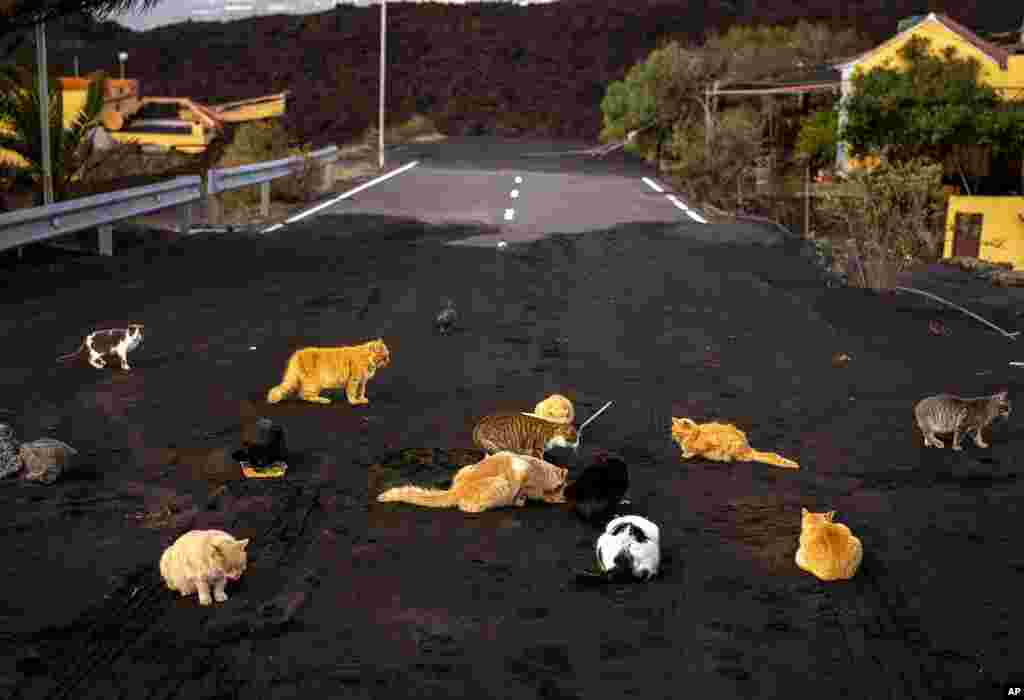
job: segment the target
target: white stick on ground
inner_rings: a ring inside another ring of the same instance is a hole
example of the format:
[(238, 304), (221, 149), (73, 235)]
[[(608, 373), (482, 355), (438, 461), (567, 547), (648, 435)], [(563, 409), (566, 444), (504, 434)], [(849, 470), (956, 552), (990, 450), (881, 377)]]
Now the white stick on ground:
[(595, 419), (610, 406), (611, 406), (613, 402), (609, 401), (601, 408), (594, 414), (583, 423), (577, 431), (578, 436), (582, 432), (585, 427)]
[(1015, 340), (1020, 331), (1011, 332), (1007, 332), (994, 324), (966, 309), (950, 302), (930, 293), (918, 289), (896, 286), (895, 290), (919, 294), (930, 298), (952, 307), (964, 313), (981, 322), (1000, 333), (1005, 337)]

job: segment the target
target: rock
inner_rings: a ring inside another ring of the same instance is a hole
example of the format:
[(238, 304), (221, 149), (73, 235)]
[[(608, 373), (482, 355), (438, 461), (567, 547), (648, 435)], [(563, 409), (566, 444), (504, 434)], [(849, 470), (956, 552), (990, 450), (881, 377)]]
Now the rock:
[(74, 457), (78, 454), (77, 450), (58, 440), (51, 438), (41, 438), (31, 442), (23, 443), (20, 447), (20, 457), (24, 467), (22, 478), (27, 480), (45, 484), (52, 484), (66, 471), (70, 468)]

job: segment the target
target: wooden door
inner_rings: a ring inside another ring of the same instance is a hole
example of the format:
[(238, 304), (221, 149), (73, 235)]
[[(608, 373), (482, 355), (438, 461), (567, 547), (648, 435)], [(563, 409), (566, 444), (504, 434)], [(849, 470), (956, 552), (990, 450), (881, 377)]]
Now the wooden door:
[(983, 214), (977, 213), (957, 213), (955, 218), (954, 229), (953, 255), (957, 257), (979, 257), (980, 251), (980, 242), (983, 223)]

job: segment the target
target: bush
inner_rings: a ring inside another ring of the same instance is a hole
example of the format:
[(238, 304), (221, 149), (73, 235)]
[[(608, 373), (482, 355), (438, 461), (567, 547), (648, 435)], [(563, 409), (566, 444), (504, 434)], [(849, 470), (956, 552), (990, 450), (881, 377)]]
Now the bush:
[[(244, 123), (238, 126), (231, 141), (226, 147), (216, 167), (225, 168), (279, 159), (308, 153), (309, 148), (293, 148), (291, 135), (279, 120), (270, 119)], [(294, 169), (294, 173), (271, 181), (271, 198), (292, 202), (310, 202), (321, 183), (319, 168), (313, 159), (306, 158)], [(246, 209), (259, 203), (259, 187), (254, 186), (226, 192), (219, 195), (226, 211), (231, 210)]]
[(847, 243), (839, 255), (851, 285), (870, 288), (878, 291), (896, 286), (896, 276), (914, 262), (938, 260), (944, 239), (945, 197), (941, 185), (943, 165), (925, 158), (918, 158), (895, 164), (884, 157), (875, 168), (853, 170), (848, 179), (848, 188), (842, 191), (830, 191), (823, 194), (820, 210)]

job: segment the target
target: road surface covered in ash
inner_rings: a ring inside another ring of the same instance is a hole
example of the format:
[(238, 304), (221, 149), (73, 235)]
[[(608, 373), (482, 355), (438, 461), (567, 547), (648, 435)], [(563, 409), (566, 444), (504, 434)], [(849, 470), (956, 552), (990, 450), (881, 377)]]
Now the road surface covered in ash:
[[(115, 259), (75, 258), (29, 249), (23, 262), (3, 258), (1, 416), (24, 440), (51, 434), (82, 450), (78, 469), (52, 487), (0, 482), (0, 547), (5, 589), (0, 608), (0, 698), (100, 698), (491, 697), (495, 698), (778, 697), (794, 693), (853, 698), (987, 698), (1020, 668), (1022, 559), (1016, 541), (1021, 496), (1020, 417), (995, 425), (988, 450), (925, 450), (911, 420), (914, 401), (943, 390), (970, 396), (1017, 388), (1015, 345), (968, 317), (918, 298), (825, 288), (808, 260), (778, 236), (691, 221), (669, 206), (664, 222), (636, 222), (494, 248), (448, 244), (493, 232), (474, 224), (433, 224), (393, 216), (331, 212), (262, 236), (234, 233), (143, 245), (121, 242)], [(581, 420), (610, 399), (615, 405), (587, 430), (573, 476), (601, 449), (620, 453), (631, 466), (631, 509), (661, 526), (663, 574), (649, 585), (579, 588), (571, 572), (591, 566), (596, 532), (559, 506), (537, 504), (476, 515), (373, 502), (383, 485), (403, 476), (436, 482), (465, 458), (474, 420), (497, 410), (524, 410), (556, 390), (574, 399)], [(353, 344), (381, 336), (393, 359), (369, 384), (367, 406), (263, 403), (291, 351), (301, 346)], [(250, 567), (222, 605), (204, 608), (163, 588), (156, 567), (162, 549), (190, 527), (252, 537)], [(853, 581), (825, 585), (794, 566), (801, 508), (836, 511), (865, 544), (864, 565)], [(736, 423), (756, 446), (800, 461), (797, 472), (760, 465), (682, 461), (668, 434), (672, 415)], [(262, 414), (285, 425), (294, 454), (286, 478), (243, 481), (222, 455), (239, 441), (241, 427)], [(56, 366), (89, 329), (141, 322), (150, 330), (128, 373)], [(941, 290), (1002, 325), (1014, 322), (1012, 308), (984, 305), (993, 292), (967, 276), (946, 275)], [(448, 338), (433, 335), (431, 322), (444, 296), (455, 300), (462, 326)], [(928, 334), (936, 318), (952, 332), (947, 337)], [(853, 357), (845, 368), (832, 367), (836, 351)], [(185, 456), (171, 465), (170, 446)]]

